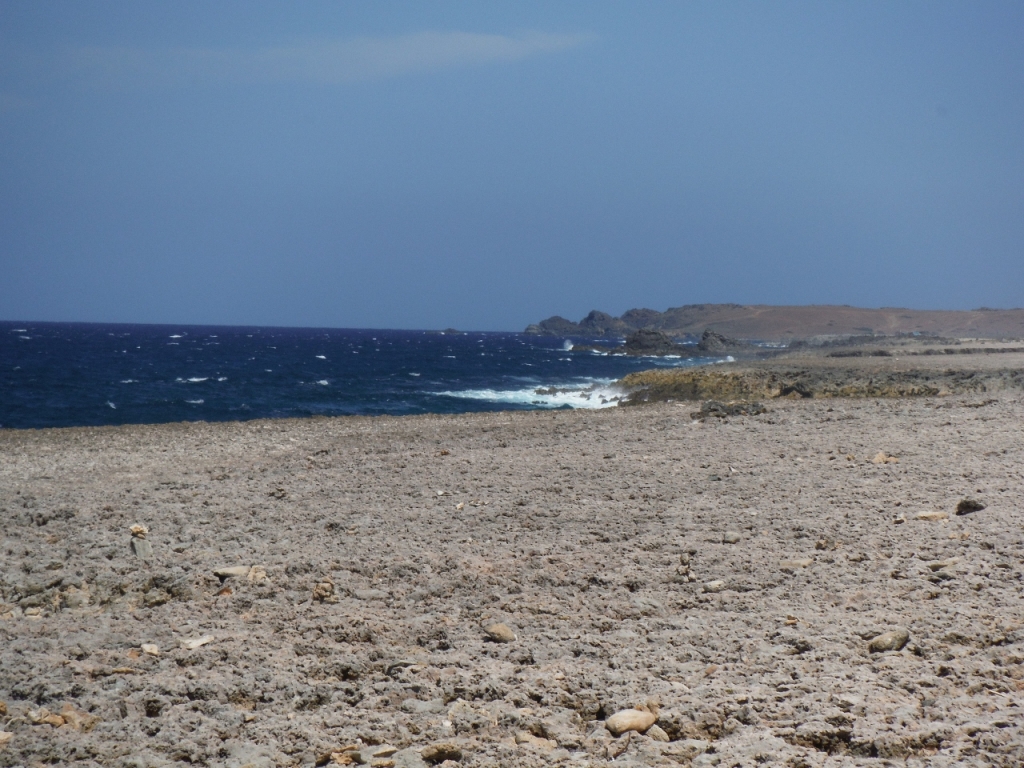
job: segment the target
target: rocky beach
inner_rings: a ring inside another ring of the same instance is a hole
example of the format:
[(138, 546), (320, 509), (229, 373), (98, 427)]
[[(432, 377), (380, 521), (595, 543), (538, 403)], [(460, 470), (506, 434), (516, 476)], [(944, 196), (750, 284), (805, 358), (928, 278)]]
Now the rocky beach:
[(984, 352), (964, 341), (961, 353), (927, 353), (924, 347), (830, 357), (828, 352), (713, 367), (733, 387), (635, 380), (638, 407), (372, 418), (363, 417), (0, 431), (0, 764), (11, 766), (488, 766), (1018, 766), (1024, 763), (1024, 397), (1020, 351)]

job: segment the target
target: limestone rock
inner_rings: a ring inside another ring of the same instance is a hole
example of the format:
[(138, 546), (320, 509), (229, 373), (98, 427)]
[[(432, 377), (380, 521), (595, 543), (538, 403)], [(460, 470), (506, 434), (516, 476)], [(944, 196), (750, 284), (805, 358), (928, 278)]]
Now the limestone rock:
[(902, 649), (907, 643), (910, 637), (909, 631), (903, 628), (899, 628), (882, 634), (872, 639), (869, 643), (869, 651), (873, 653), (879, 653), (889, 651), (897, 651)]
[(928, 510), (926, 511), (917, 512), (916, 518), (919, 520), (930, 521), (938, 521), (948, 519), (949, 515), (943, 511)]
[(742, 537), (739, 532), (733, 531), (727, 531), (723, 536), (723, 543), (728, 544), (735, 544), (740, 542)]
[(488, 623), (483, 626), (483, 630), (486, 635), (491, 641), (499, 643), (510, 643), (515, 641), (517, 637), (513, 630), (503, 623)]
[(246, 577), (250, 572), (250, 566), (230, 566), (219, 568), (214, 570), (214, 575), (221, 579), (222, 581), (232, 577)]
[(3, 750), (10, 742), (13, 738), (14, 734), (12, 732), (0, 731), (0, 750)]
[(618, 712), (607, 719), (605, 723), (606, 727), (613, 735), (617, 737), (629, 731), (646, 732), (657, 720), (656, 715), (650, 712), (636, 709), (626, 709)]
[(660, 742), (670, 742), (670, 738), (666, 732), (656, 724), (650, 727), (646, 732), (646, 736)]
[(429, 763), (441, 763), (447, 760), (460, 761), (463, 756), (461, 749), (455, 744), (447, 742), (433, 744), (424, 748), (421, 752), (422, 759)]
[(182, 640), (181, 643), (182, 648), (189, 651), (195, 650), (214, 641), (214, 637), (210, 635), (206, 635), (201, 637), (187, 640)]
[(153, 555), (153, 547), (151, 542), (146, 539), (133, 537), (130, 542), (130, 546), (133, 554), (140, 559), (145, 560), (151, 559)]

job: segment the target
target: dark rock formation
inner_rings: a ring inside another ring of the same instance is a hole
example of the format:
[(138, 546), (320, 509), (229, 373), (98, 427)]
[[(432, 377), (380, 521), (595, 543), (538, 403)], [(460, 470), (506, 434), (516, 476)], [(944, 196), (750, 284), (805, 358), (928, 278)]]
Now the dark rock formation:
[(705, 329), (701, 339), (697, 346), (698, 351), (707, 354), (723, 354), (729, 352), (749, 350), (752, 349), (752, 345), (742, 341), (730, 338), (709, 329)]
[(665, 334), (659, 331), (641, 329), (631, 334), (627, 339), (622, 349), (626, 354), (637, 355), (657, 355), (684, 354), (692, 352), (692, 347), (685, 347), (675, 342)]
[(589, 313), (584, 319), (580, 321), (579, 326), (585, 336), (601, 336), (624, 337), (634, 329), (621, 320), (606, 313), (595, 310)]

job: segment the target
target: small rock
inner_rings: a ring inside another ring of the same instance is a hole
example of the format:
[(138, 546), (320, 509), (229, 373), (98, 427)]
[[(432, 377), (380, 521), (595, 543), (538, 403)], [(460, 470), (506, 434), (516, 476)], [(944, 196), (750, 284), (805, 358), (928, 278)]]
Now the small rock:
[(670, 742), (670, 736), (661, 728), (655, 724), (650, 727), (646, 732), (646, 736), (660, 742)]
[(313, 589), (312, 598), (320, 602), (326, 601), (333, 597), (335, 590), (333, 582), (329, 580), (325, 580), (316, 584)]
[(10, 742), (13, 738), (14, 734), (12, 732), (0, 731), (0, 750), (3, 750)]
[(501, 643), (510, 643), (515, 641), (517, 637), (513, 630), (503, 623), (490, 623), (483, 626), (483, 630), (489, 639), (494, 642)]
[(617, 737), (629, 731), (645, 732), (656, 722), (657, 718), (652, 712), (635, 709), (625, 709), (614, 714), (605, 721), (605, 726), (613, 735)]
[(806, 568), (812, 565), (813, 561), (810, 557), (801, 559), (784, 560), (780, 562), (780, 569), (791, 569)]
[(215, 569), (213, 572), (222, 582), (228, 578), (249, 576), (250, 571), (250, 566), (232, 566)]
[(142, 644), (141, 649), (145, 654), (153, 656), (159, 656), (160, 652), (158, 646), (154, 644)]
[(148, 529), (145, 525), (135, 524), (130, 527), (130, 533), (133, 538), (145, 539), (148, 534)]
[(871, 462), (874, 464), (880, 464), (899, 463), (899, 459), (894, 456), (888, 455), (884, 452), (880, 451), (872, 458)]
[(959, 558), (951, 558), (946, 560), (934, 561), (927, 563), (927, 567), (933, 572), (954, 566), (959, 563)]
[(984, 510), (986, 508), (984, 504), (976, 500), (968, 498), (963, 498), (958, 504), (956, 508), (956, 515), (961, 516)]
[(728, 531), (724, 533), (722, 541), (726, 544), (735, 544), (740, 542), (742, 538), (739, 532), (733, 531)]
[(252, 582), (257, 582), (265, 580), (267, 577), (267, 573), (264, 567), (260, 566), (251, 566), (247, 575), (247, 581)]
[(949, 517), (948, 513), (941, 511), (928, 510), (926, 511), (917, 512), (916, 518), (920, 520), (931, 521), (938, 521), (946, 519)]
[(526, 731), (518, 731), (515, 736), (515, 742), (519, 745), (526, 745), (536, 747), (545, 750), (552, 750), (558, 746), (556, 741), (538, 737)]
[(8, 708), (6, 702), (0, 701), (0, 716), (6, 716), (8, 713)]
[(27, 719), (34, 725), (50, 725), (54, 727), (59, 727), (65, 724), (64, 718), (59, 715), (52, 713), (44, 707), (37, 709), (31, 709), (26, 712)]
[(875, 653), (879, 653), (889, 651), (899, 651), (909, 642), (910, 634), (906, 629), (900, 628), (882, 634), (871, 640), (868, 647), (870, 652)]
[(130, 544), (131, 550), (135, 556), (143, 560), (148, 560), (152, 558), (153, 554), (153, 547), (151, 542), (144, 538), (138, 537), (132, 537)]
[(72, 727), (75, 731), (88, 732), (92, 730), (101, 720), (98, 716), (93, 715), (84, 711), (77, 710), (69, 703), (65, 703), (61, 711), (60, 716), (64, 723)]
[(189, 651), (193, 650), (210, 643), (215, 640), (214, 636), (207, 635), (198, 638), (187, 640), (182, 640), (181, 643), (182, 648)]
[(460, 761), (463, 756), (461, 749), (455, 744), (446, 742), (442, 743), (438, 743), (425, 747), (421, 752), (422, 759), (429, 763), (441, 763), (447, 760)]
[(703, 584), (702, 588), (705, 593), (717, 593), (722, 592), (725, 588), (725, 582), (722, 580), (713, 580)]

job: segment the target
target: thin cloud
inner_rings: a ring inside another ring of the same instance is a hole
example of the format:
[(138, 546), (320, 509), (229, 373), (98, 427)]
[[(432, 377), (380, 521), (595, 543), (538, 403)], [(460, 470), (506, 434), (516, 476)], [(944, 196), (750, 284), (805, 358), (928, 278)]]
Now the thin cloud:
[(459, 32), (422, 32), (403, 36), (313, 40), (294, 45), (253, 49), (225, 48), (188, 48), (154, 49), (96, 47), (75, 50), (65, 61), (68, 75), (80, 77), (95, 87), (131, 87), (302, 82), (336, 84), (496, 62), (510, 62), (578, 47), (594, 40), (593, 35), (532, 32), (515, 35), (500, 35)]

